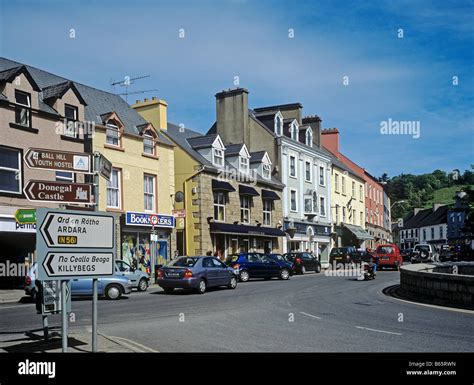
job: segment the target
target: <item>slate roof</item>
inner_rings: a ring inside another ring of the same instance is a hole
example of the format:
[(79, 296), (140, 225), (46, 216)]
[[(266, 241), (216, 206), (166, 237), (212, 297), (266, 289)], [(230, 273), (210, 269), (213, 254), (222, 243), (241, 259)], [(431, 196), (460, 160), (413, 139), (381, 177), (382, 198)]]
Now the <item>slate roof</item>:
[(452, 206), (446, 205), (445, 206), (441, 206), (435, 211), (431, 208), (424, 209), (420, 210), (415, 216), (412, 212), (408, 217), (404, 218), (404, 225), (402, 229), (410, 229), (436, 225), (440, 224), (447, 223), (447, 215), (449, 210)]
[(228, 156), (234, 156), (239, 154), (244, 144), (242, 143), (238, 143), (240, 144), (234, 144), (228, 145), (226, 146), (225, 155)]
[(215, 140), (217, 136), (217, 134), (213, 134), (207, 135), (198, 134), (198, 136), (192, 137), (187, 138), (189, 145), (195, 149), (206, 148), (212, 146), (212, 145)]
[(260, 151), (256, 152), (252, 152), (250, 153), (251, 157), (250, 159), (250, 163), (256, 163), (261, 162), (266, 152), (264, 151)]
[[(41, 90), (46, 91), (46, 95), (53, 94), (57, 94), (60, 90), (64, 90), (65, 84), (70, 83), (70, 85), (75, 87), (86, 104), (85, 109), (85, 120), (92, 121), (98, 124), (102, 124), (101, 115), (108, 112), (113, 111), (118, 115), (124, 124), (124, 131), (129, 134), (139, 135), (139, 131), (138, 126), (148, 123), (124, 100), (118, 95), (81, 84), (28, 65), (24, 65), (31, 77)], [(23, 66), (22, 64), (5, 58), (0, 57), (0, 74), (1, 72)], [(39, 105), (40, 109), (46, 112), (58, 115), (56, 111), (45, 102), (46, 98), (42, 94)], [(157, 129), (158, 138), (161, 143), (172, 146), (172, 142), (164, 135), (161, 130)]]

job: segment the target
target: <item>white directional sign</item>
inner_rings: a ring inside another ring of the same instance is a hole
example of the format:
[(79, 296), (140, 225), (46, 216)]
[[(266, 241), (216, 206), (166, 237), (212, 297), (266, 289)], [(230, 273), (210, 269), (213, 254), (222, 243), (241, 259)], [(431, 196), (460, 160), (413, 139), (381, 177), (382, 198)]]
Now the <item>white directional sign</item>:
[(71, 277), (74, 277), (89, 276), (87, 277), (110, 275), (114, 274), (114, 262), (113, 253), (99, 253), (53, 252), (48, 252), (42, 264), (46, 273), (49, 278), (58, 278), (67, 279)]
[(78, 278), (96, 278), (110, 276), (115, 273), (115, 255), (116, 251), (115, 236), (115, 218), (113, 214), (101, 212), (88, 212), (42, 208), (37, 211), (37, 222), (38, 230), (36, 235), (38, 271), (38, 280), (42, 281), (61, 280), (68, 280)]
[(114, 238), (113, 217), (96, 214), (70, 214), (67, 212), (60, 212), (55, 211), (47, 213), (43, 222), (40, 227), (40, 232), (48, 248), (91, 248), (95, 249), (102, 248), (110, 248), (114, 247)]

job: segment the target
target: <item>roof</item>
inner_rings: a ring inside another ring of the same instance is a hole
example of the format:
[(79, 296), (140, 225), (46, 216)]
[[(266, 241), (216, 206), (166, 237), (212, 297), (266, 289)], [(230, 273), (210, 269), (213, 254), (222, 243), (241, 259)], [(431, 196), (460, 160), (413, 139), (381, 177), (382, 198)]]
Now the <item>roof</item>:
[(254, 152), (250, 153), (251, 158), (250, 159), (250, 163), (257, 163), (262, 161), (266, 153), (266, 151), (257, 151), (259, 152)]
[(404, 225), (402, 229), (409, 229), (435, 225), (440, 224), (447, 223), (447, 215), (449, 210), (451, 206), (444, 205), (446, 206), (441, 206), (435, 211), (431, 208), (424, 209), (417, 212), (417, 214), (411, 214), (404, 219)]
[(207, 135), (198, 134), (198, 136), (189, 138), (187, 140), (190, 146), (194, 148), (194, 149), (205, 148), (212, 146), (213, 143), (218, 135), (217, 134), (213, 134)]
[(238, 143), (240, 144), (234, 144), (228, 145), (226, 146), (225, 155), (227, 156), (238, 155), (244, 145), (243, 143)]
[[(102, 124), (101, 115), (108, 112), (113, 111), (118, 115), (124, 124), (124, 131), (129, 134), (140, 135), (138, 126), (149, 123), (142, 117), (124, 100), (118, 95), (81, 84), (34, 67), (28, 65), (24, 65), (31, 77), (41, 90), (46, 91), (46, 95), (55, 95), (63, 91), (66, 84), (75, 87), (86, 104), (85, 109), (85, 119), (96, 123), (97, 124)], [(0, 72), (23, 66), (22, 64), (5, 58), (0, 57)], [(58, 115), (58, 112), (44, 102), (46, 96), (42, 95), (40, 99), (40, 110)], [(165, 137), (160, 129), (156, 129), (159, 141), (164, 144), (169, 145), (173, 144)]]

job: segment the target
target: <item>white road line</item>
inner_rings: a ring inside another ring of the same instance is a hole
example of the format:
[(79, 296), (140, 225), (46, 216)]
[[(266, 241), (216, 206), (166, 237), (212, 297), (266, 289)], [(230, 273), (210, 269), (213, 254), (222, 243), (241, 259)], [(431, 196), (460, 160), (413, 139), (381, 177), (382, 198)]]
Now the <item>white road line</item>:
[(393, 332), (381, 330), (375, 329), (364, 327), (359, 326), (355, 326), (356, 328), (364, 330), (372, 331), (382, 333), (390, 334), (395, 335), (399, 335), (401, 336), (403, 334), (399, 333)]
[(139, 343), (135, 341), (121, 337), (113, 336), (106, 336), (102, 334), (105, 337), (113, 340), (114, 339), (118, 340), (123, 344), (135, 351), (140, 352), (153, 352), (155, 353), (159, 351), (157, 351), (153, 349)]
[(305, 315), (306, 315), (306, 316), (321, 320), (322, 318), (308, 313), (302, 312), (299, 313)]
[(7, 309), (12, 309), (14, 308), (19, 309), (23, 308), (30, 307), (30, 305), (19, 305), (15, 306), (0, 306), (0, 310)]

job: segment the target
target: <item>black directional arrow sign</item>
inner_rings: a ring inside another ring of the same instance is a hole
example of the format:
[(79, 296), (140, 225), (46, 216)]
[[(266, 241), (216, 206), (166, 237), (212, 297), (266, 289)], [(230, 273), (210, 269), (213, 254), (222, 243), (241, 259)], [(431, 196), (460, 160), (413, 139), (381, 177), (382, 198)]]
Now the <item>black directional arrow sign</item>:
[(114, 274), (114, 262), (113, 253), (86, 253), (64, 252), (55, 252), (53, 253), (48, 253), (43, 262), (43, 268), (48, 278), (63, 279), (69, 279), (72, 277), (78, 277), (85, 276), (89, 277), (109, 275)]

